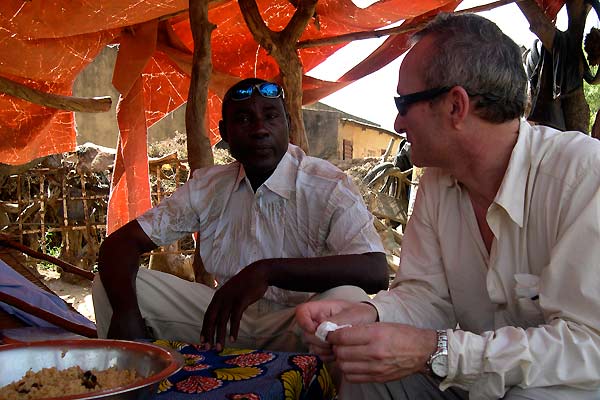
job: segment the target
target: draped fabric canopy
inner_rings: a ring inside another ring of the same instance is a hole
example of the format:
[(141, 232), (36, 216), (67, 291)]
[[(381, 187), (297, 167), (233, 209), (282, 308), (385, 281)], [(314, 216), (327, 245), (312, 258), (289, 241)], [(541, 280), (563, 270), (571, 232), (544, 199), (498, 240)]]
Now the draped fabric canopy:
[[(119, 51), (112, 82), (121, 95), (117, 119), (120, 131), (119, 154), (115, 170), (128, 177), (130, 184), (147, 178), (146, 155), (139, 152), (146, 147), (146, 129), (186, 101), (189, 87), (193, 44), (187, 11), (189, 0), (1, 0), (0, 5), (0, 76), (43, 92), (71, 96), (74, 79), (107, 44), (119, 44)], [(209, 20), (218, 27), (212, 33), (211, 45), (213, 70), (208, 99), (210, 140), (214, 144), (218, 139), (217, 125), (222, 96), (227, 87), (240, 78), (255, 76), (276, 80), (280, 72), (276, 62), (256, 43), (246, 25), (236, 0), (209, 0)], [(76, 143), (73, 113), (38, 105), (4, 94), (0, 94), (0, 163), (22, 164), (38, 157), (74, 150)], [(301, 37), (303, 41), (383, 28), (402, 20), (422, 19), (440, 10), (453, 11), (461, 0), (382, 0), (364, 9), (358, 8), (349, 0), (318, 0), (315, 15)], [(303, 76), (303, 103), (311, 103), (382, 67), (402, 54), (407, 48), (406, 35), (395, 35), (390, 37), (370, 56), (348, 72), (336, 82), (325, 82)], [(295, 11), (292, 0), (256, 0), (261, 14), (270, 30), (283, 30)], [(134, 217), (149, 206), (149, 193), (142, 191), (134, 193), (113, 179), (113, 188), (130, 210), (115, 226)], [(301, 48), (298, 52), (305, 72), (316, 66), (346, 43)], [(554, 17), (565, 0), (537, 0), (547, 14)]]

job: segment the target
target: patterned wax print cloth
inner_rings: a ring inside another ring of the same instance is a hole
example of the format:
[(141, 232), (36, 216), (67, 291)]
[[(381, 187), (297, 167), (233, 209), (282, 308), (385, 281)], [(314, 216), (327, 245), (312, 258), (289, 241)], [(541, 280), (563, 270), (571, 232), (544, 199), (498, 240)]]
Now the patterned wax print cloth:
[(200, 398), (205, 399), (247, 400), (332, 399), (336, 398), (336, 391), (330, 376), (320, 358), (314, 354), (227, 348), (220, 352), (213, 350), (205, 351), (198, 345), (172, 341), (156, 340), (154, 344), (177, 350), (184, 357), (185, 363), (181, 370), (159, 384), (156, 400), (187, 400)]

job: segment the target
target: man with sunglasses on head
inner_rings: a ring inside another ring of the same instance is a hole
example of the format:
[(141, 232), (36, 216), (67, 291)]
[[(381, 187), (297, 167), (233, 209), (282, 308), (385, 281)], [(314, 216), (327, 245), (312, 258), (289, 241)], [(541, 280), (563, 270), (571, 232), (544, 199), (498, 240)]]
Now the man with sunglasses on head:
[[(525, 112), (527, 80), (521, 61), (519, 47), (489, 20), (475, 15), (441, 14), (414, 37), (414, 44), (400, 67), (398, 86), (396, 130), (408, 136), (413, 164), (427, 168), (420, 181), (416, 202), (403, 239), (400, 267), (389, 291), (381, 292), (366, 302), (321, 301), (298, 306), (297, 317), (313, 350), (327, 359), (335, 359), (345, 379), (341, 389), (340, 399), (600, 399), (600, 166), (600, 142), (578, 132), (560, 132), (544, 126), (530, 126), (522, 117)], [(319, 335), (313, 333), (324, 322), (352, 326)]]
[[(294, 318), (294, 307), (302, 302), (318, 298), (338, 298), (359, 301), (388, 286), (387, 263), (381, 241), (373, 225), (373, 218), (366, 208), (357, 189), (344, 173), (326, 161), (307, 156), (301, 149), (289, 143), (289, 117), (285, 107), (283, 90), (278, 84), (253, 78), (240, 81), (228, 90), (223, 99), (220, 133), (237, 162), (195, 170), (191, 179), (161, 203), (107, 237), (102, 244), (99, 256), (99, 278), (95, 279), (93, 295), (99, 337), (131, 339), (153, 336), (158, 338), (205, 344), (205, 348), (229, 346), (303, 352), (307, 349)], [(139, 256), (159, 246), (173, 242), (193, 232), (199, 232), (200, 255), (208, 272), (214, 275), (218, 283), (216, 290), (201, 284), (186, 281), (168, 274), (139, 267)]]

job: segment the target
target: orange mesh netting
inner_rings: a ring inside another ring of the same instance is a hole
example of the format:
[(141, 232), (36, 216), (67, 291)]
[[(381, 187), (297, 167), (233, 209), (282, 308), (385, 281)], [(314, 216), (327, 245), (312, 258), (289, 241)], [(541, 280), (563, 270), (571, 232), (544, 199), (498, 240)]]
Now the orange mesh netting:
[[(71, 95), (74, 78), (109, 43), (119, 43), (120, 48), (112, 82), (121, 94), (117, 114), (120, 136), (113, 180), (109, 226), (109, 231), (134, 218), (150, 206), (146, 149), (146, 129), (186, 101), (192, 57), (192, 39), (187, 12), (188, 0), (1, 0), (0, 5), (0, 76), (48, 93)], [(208, 101), (211, 143), (218, 141), (217, 125), (222, 95), (228, 86), (242, 77), (255, 76), (276, 80), (279, 73), (278, 65), (255, 41), (247, 28), (236, 0), (214, 0), (209, 2), (209, 20), (217, 26), (212, 35), (212, 60), (214, 72), (211, 82)], [(76, 144), (72, 113), (34, 104), (0, 93), (0, 163), (21, 164), (45, 155), (73, 150)], [(449, 0), (393, 0), (381, 1), (365, 9), (358, 8), (349, 0), (318, 0), (315, 17), (306, 29), (300, 40), (329, 37), (347, 33), (377, 29), (402, 20), (409, 20), (440, 9), (452, 11), (461, 2)], [(360, 63), (336, 82), (325, 82), (305, 76), (303, 82), (303, 103), (313, 102), (386, 65), (406, 50), (406, 35), (389, 37), (367, 60)], [(269, 29), (279, 31), (288, 23), (296, 8), (287, 0), (256, 0)], [(344, 44), (299, 49), (305, 72), (316, 66)], [(538, 0), (548, 15), (555, 16), (564, 0)]]

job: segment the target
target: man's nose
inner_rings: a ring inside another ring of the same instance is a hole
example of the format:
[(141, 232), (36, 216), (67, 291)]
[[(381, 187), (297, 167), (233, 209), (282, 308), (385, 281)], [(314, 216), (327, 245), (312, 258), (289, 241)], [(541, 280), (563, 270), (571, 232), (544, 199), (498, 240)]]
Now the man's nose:
[(406, 128), (404, 124), (404, 120), (403, 116), (398, 113), (395, 120), (394, 126), (394, 130), (399, 133), (402, 133), (406, 131)]
[(265, 135), (269, 133), (268, 129), (266, 127), (265, 120), (262, 118), (255, 118), (253, 122), (253, 126), (252, 133), (255, 135)]

